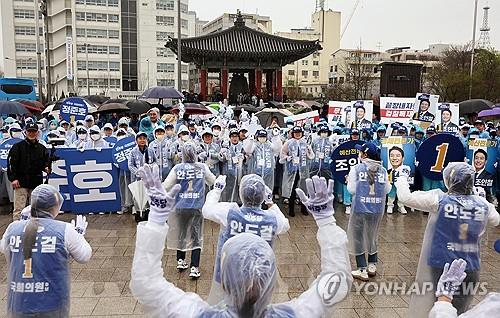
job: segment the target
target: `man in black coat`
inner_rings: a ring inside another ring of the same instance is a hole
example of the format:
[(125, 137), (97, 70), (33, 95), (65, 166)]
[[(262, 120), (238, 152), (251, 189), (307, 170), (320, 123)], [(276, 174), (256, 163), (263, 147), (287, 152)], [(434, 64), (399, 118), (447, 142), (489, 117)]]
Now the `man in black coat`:
[(12, 183), (14, 190), (14, 202), (13, 219), (18, 220), (22, 209), (29, 204), (30, 197), (32, 190), (43, 183), (43, 171), (49, 173), (50, 167), (49, 155), (46, 147), (39, 143), (38, 138), (38, 125), (31, 123), (25, 127), (26, 139), (16, 144), (10, 149), (7, 161), (8, 163), (7, 169), (9, 179)]

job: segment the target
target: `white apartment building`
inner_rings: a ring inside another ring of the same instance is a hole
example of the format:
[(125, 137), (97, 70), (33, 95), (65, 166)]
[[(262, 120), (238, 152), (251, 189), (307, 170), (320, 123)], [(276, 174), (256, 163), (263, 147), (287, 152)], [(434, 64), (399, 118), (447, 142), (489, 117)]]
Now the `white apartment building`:
[[(95, 94), (109, 94), (125, 91), (140, 92), (151, 86), (176, 86), (177, 62), (175, 55), (164, 47), (169, 36), (177, 37), (177, 0), (48, 0), (47, 4), (51, 89), (52, 96), (71, 93), (80, 95)], [(0, 5), (0, 28), (3, 57), (0, 63), (7, 77), (16, 77), (37, 79), (35, 16), (37, 0), (1, 0)], [(196, 24), (191, 22), (196, 20), (196, 15), (188, 11), (188, 0), (181, 0), (181, 19), (182, 37), (195, 36)], [(40, 16), (40, 42), (45, 49), (44, 31), (44, 20)], [(184, 65), (182, 82), (183, 87), (187, 89), (188, 75), (188, 66)], [(45, 67), (41, 76), (46, 79)], [(42, 58), (46, 57), (43, 50)]]
[[(236, 17), (236, 14), (225, 13), (214, 20), (205, 23), (202, 27), (201, 34), (204, 35), (227, 29), (234, 26), (234, 21)], [(246, 14), (242, 14), (245, 20), (245, 26), (263, 32), (271, 34), (272, 32), (272, 22), (269, 16), (261, 16), (257, 14), (248, 14), (244, 13)]]
[(322, 50), (296, 62), (283, 67), (283, 87), (285, 94), (289, 88), (299, 87), (303, 93), (315, 97), (319, 97), (325, 92), (329, 82), (329, 66), (331, 54), (340, 48), (340, 35), (341, 13), (333, 10), (322, 10), (320, 9), (312, 14), (311, 19), (311, 27), (298, 29), (293, 29), (289, 32), (279, 32), (275, 35), (302, 40), (319, 40)]
[(369, 50), (357, 49), (339, 49), (332, 54), (329, 65), (329, 83), (330, 87), (350, 81), (356, 76), (363, 77), (368, 80), (367, 94), (366, 98), (379, 94), (380, 88), (380, 73), (379, 66), (382, 62), (391, 61), (391, 54), (386, 52), (381, 52)]

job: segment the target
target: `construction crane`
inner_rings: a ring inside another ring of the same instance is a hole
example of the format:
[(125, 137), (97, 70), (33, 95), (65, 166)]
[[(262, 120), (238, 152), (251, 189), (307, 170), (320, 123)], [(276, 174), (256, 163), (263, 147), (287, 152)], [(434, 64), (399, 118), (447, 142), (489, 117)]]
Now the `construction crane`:
[(356, 2), (353, 8), (351, 13), (350, 14), (346, 23), (344, 26), (343, 30), (342, 30), (340, 39), (342, 39), (351, 21), (361, 0), (356, 0)]

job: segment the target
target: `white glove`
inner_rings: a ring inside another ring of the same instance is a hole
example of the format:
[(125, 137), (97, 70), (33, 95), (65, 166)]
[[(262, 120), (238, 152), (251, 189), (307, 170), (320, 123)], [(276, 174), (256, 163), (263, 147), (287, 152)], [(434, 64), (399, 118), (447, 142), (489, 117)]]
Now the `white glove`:
[(77, 150), (83, 153), (85, 149), (83, 147), (81, 148), (80, 148)]
[(226, 185), (226, 176), (224, 175), (219, 175), (221, 176), (217, 177), (214, 183), (214, 190), (219, 190), (221, 192), (223, 191)]
[(473, 190), (474, 195), (476, 195), (480, 196), (484, 198), (486, 198), (486, 193), (483, 187), (474, 187)]
[(31, 218), (31, 207), (30, 205), (26, 207), (21, 211), (20, 217), (20, 220), (27, 220)]
[(328, 186), (325, 178), (320, 178), (317, 176), (313, 176), (312, 179), (306, 179), (306, 186), (309, 196), (308, 198), (301, 189), (296, 189), (296, 193), (309, 212), (312, 214), (316, 221), (334, 216), (333, 203), (334, 197), (333, 192), (334, 184), (334, 180), (328, 180)]
[(102, 148), (100, 147), (98, 147), (94, 149), (98, 152), (101, 152), (102, 150)]
[(443, 272), (438, 282), (436, 291), (435, 295), (438, 297), (445, 296), (451, 300), (453, 299), (453, 295), (458, 289), (461, 284), (467, 275), (465, 271), (467, 263), (464, 259), (455, 259), (452, 264), (446, 263), (444, 267)]
[(158, 178), (159, 173), (159, 169), (158, 165), (149, 165), (147, 164), (139, 169), (138, 173), (143, 181), (149, 200), (150, 206), (149, 221), (162, 225), (164, 225), (168, 218), (168, 216), (174, 209), (177, 194), (178, 194), (181, 189), (181, 185), (177, 184), (173, 186), (171, 190), (167, 193), (163, 187), (160, 178)]
[(208, 157), (206, 152), (201, 152), (198, 156), (199, 160), (201, 161), (205, 161), (207, 158)]
[(272, 205), (274, 204), (273, 199), (273, 192), (267, 185), (265, 188), (265, 199), (264, 201), (266, 205)]
[(409, 166), (403, 165), (399, 167), (395, 170), (398, 172), (398, 178), (403, 178), (407, 180), (411, 172), (411, 170)]
[(82, 235), (85, 235), (87, 226), (88, 226), (88, 222), (86, 221), (86, 217), (82, 215), (77, 215), (76, 222), (75, 224), (75, 220), (71, 220), (71, 223), (77, 232)]

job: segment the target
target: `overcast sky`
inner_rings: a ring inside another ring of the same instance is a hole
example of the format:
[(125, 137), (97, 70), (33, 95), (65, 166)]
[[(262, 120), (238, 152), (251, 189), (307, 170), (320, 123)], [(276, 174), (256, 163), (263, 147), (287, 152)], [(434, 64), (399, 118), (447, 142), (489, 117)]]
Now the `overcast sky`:
[[(474, 0), (361, 0), (357, 9), (341, 42), (341, 48), (356, 48), (360, 42), (363, 49), (386, 49), (398, 46), (410, 46), (414, 49), (420, 49), (427, 48), (429, 44), (442, 43), (463, 44), (472, 40), (472, 32)], [(207, 20), (213, 19), (225, 12), (234, 13), (239, 9), (246, 13), (257, 13), (271, 17), (273, 24), (273, 32), (286, 31), (292, 28), (310, 26), (310, 15), (314, 11), (316, 0), (190, 0), (190, 10), (196, 11), (200, 19)], [(491, 43), (500, 50), (500, 0), (479, 0), (477, 31), (478, 38), (483, 16), (483, 8), (489, 1), (490, 9), (489, 23), (491, 28), (490, 35)], [(341, 29), (343, 28), (354, 7), (356, 0), (327, 0), (327, 7), (333, 10), (341, 11), (342, 15)]]

